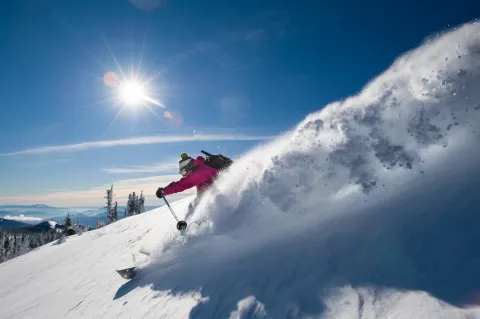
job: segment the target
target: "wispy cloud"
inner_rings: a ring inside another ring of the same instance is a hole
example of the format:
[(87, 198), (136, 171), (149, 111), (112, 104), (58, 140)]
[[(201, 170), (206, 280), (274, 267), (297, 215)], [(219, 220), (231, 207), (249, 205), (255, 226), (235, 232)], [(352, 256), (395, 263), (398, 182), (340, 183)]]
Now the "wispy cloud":
[(269, 39), (274, 40), (282, 39), (291, 31), (292, 27), (287, 18), (281, 12), (265, 12), (252, 18), (252, 20), (246, 22), (246, 26), (241, 27), (236, 30), (231, 30), (227, 32), (228, 38), (232, 41), (237, 42), (260, 43), (269, 40)]
[(130, 1), (134, 7), (135, 6), (137, 9), (149, 12), (154, 10), (167, 3), (167, 0), (130, 0)]
[(41, 221), (44, 219), (42, 218), (30, 216), (26, 216), (22, 214), (18, 215), (8, 215), (1, 217), (9, 220), (24, 221), (28, 222), (35, 221)]
[(231, 31), (229, 33), (230, 40), (234, 42), (257, 42), (268, 39), (269, 33), (269, 29), (266, 27), (262, 26), (262, 27), (247, 29)]
[(274, 136), (259, 136), (237, 135), (196, 134), (191, 135), (164, 135), (150, 136), (126, 138), (126, 139), (96, 141), (65, 145), (53, 146), (46, 146), (35, 148), (24, 149), (24, 150), (0, 154), (1, 157), (17, 155), (50, 153), (55, 152), (68, 152), (83, 151), (93, 149), (113, 147), (151, 144), (174, 143), (194, 141), (244, 141), (267, 140), (274, 138)]
[[(59, 207), (86, 206), (103, 206), (104, 202), (105, 190), (110, 188), (113, 183), (114, 195), (114, 201), (118, 201), (118, 205), (125, 205), (128, 199), (128, 195), (133, 192), (140, 193), (142, 190), (146, 199), (145, 206), (161, 204), (161, 202), (155, 195), (156, 190), (160, 187), (168, 185), (170, 182), (178, 180), (181, 177), (177, 174), (172, 175), (167, 175), (155, 176), (144, 178), (117, 180), (110, 183), (84, 190), (80, 190), (57, 192), (52, 192), (39, 195), (27, 196), (10, 196), (0, 197), (0, 204), (35, 204), (40, 203)], [(193, 188), (182, 193), (169, 196), (172, 202), (173, 201), (195, 194), (196, 190)]]
[(145, 173), (175, 173), (178, 169), (178, 159), (173, 159), (170, 162), (156, 163), (150, 165), (140, 166), (134, 166), (122, 168), (106, 168), (101, 171), (111, 174), (122, 174)]
[(174, 65), (179, 65), (187, 59), (199, 55), (203, 55), (214, 56), (222, 52), (223, 46), (219, 43), (215, 41), (201, 41), (194, 43), (192, 47), (177, 53), (168, 58), (168, 64), (170, 69)]

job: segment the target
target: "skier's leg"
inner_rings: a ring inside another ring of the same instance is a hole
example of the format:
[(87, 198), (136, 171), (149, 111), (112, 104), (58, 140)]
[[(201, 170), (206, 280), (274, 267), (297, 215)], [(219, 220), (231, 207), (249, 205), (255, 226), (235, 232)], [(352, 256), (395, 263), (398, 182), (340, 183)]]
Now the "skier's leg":
[(193, 202), (189, 204), (187, 214), (185, 218), (185, 220), (188, 220), (193, 214), (201, 198), (201, 193), (197, 193), (197, 195), (193, 201)]
[(188, 209), (187, 213), (185, 217), (185, 220), (189, 220), (189, 219), (193, 213), (195, 209), (195, 206), (190, 203), (188, 207)]

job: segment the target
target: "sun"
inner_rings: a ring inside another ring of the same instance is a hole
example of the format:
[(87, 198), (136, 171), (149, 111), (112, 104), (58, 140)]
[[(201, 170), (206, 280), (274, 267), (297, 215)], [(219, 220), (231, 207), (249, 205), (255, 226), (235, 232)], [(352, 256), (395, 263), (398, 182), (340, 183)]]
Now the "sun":
[(146, 90), (145, 85), (138, 81), (134, 80), (128, 80), (121, 84), (118, 90), (119, 97), (121, 102), (129, 106), (138, 106), (147, 98), (147, 94)]

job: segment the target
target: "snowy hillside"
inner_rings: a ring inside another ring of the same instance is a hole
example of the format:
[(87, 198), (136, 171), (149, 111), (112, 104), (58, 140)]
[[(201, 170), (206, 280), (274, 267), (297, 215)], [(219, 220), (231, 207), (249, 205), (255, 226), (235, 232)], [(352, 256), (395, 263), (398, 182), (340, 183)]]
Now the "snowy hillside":
[[(98, 230), (71, 237), (61, 245), (51, 244), (0, 265), (0, 318), (350, 318), (480, 318), (480, 231), (480, 23), (466, 25), (434, 40), (402, 57), (356, 96), (330, 105), (317, 114), (311, 114), (293, 130), (269, 144), (249, 152), (230, 169), (198, 206), (185, 233), (175, 230), (175, 221), (165, 207), (125, 219)], [(130, 281), (123, 280), (114, 270), (136, 264), (141, 268), (139, 276)], [(190, 198), (172, 204), (178, 215), (185, 216)]]

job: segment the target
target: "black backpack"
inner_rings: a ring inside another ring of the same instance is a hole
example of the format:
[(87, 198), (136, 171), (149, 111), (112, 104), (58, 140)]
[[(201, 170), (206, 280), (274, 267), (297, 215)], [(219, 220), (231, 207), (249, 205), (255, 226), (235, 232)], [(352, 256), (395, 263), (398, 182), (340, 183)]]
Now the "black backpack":
[(234, 161), (227, 157), (220, 154), (214, 155), (211, 154), (202, 150), (201, 153), (205, 154), (206, 155), (206, 159), (205, 164), (214, 168), (220, 171), (221, 171), (229, 167), (233, 162)]

